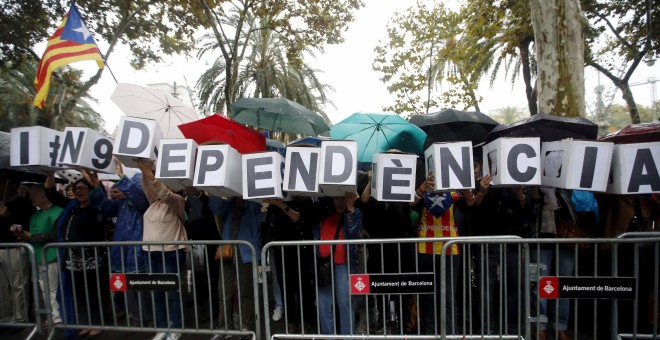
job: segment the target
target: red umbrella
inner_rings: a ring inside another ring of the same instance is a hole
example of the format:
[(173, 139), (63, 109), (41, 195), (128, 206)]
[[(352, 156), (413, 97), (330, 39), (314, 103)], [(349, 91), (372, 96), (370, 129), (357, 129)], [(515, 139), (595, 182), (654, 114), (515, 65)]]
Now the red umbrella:
[(246, 153), (266, 151), (266, 145), (265, 136), (258, 132), (237, 123), (222, 116), (216, 114), (190, 123), (177, 125), (185, 137), (193, 140), (199, 144), (213, 141), (227, 143), (242, 154)]
[(650, 123), (645, 123), (629, 125), (618, 131), (606, 135), (601, 138), (600, 141), (612, 142), (616, 144), (642, 143), (649, 142), (655, 142), (660, 141), (660, 123), (656, 122), (652, 122)]

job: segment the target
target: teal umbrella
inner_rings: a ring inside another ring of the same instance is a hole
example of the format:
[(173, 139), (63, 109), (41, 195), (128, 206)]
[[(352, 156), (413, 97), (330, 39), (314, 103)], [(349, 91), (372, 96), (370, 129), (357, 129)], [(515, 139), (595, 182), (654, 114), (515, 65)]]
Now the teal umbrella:
[(426, 137), (426, 133), (418, 127), (410, 123), (398, 115), (393, 113), (355, 113), (332, 127), (330, 131), (332, 139), (339, 140), (355, 140), (358, 144), (358, 162), (371, 162), (373, 154), (383, 152), (392, 149), (397, 149), (404, 152), (419, 154), (423, 152), (423, 148)]
[(295, 102), (282, 98), (242, 98), (232, 104), (232, 120), (255, 127), (262, 128), (274, 132), (284, 132), (301, 134), (315, 136), (330, 129), (324, 119), (318, 114)]

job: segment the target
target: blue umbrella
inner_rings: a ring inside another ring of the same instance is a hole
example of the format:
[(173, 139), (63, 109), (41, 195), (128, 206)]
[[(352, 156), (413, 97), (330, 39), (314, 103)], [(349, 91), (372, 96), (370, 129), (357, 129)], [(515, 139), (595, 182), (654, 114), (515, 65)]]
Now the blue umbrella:
[(329, 140), (329, 138), (327, 137), (319, 137), (307, 136), (309, 137), (305, 137), (301, 138), (289, 143), (288, 146), (294, 146), (302, 144), (308, 145), (312, 145), (318, 147), (320, 147), (323, 140)]
[(397, 149), (404, 152), (419, 154), (423, 152), (423, 148), (426, 137), (426, 133), (418, 127), (410, 123), (398, 115), (393, 113), (355, 113), (332, 127), (330, 131), (332, 139), (337, 140), (355, 140), (358, 144), (358, 162), (371, 162), (373, 154), (383, 152), (392, 149)]

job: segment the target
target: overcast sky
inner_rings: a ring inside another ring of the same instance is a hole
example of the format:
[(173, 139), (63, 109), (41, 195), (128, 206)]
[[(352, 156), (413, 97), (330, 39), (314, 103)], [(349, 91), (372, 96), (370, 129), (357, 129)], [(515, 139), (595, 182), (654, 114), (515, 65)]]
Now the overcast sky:
[[(393, 104), (393, 96), (387, 93), (385, 85), (379, 79), (379, 74), (372, 70), (372, 65), (375, 55), (374, 48), (378, 45), (378, 41), (386, 36), (386, 25), (394, 13), (401, 12), (406, 8), (415, 4), (415, 0), (384, 1), (380, 0), (365, 0), (365, 7), (355, 13), (356, 20), (349, 24), (349, 28), (345, 35), (346, 43), (326, 47), (324, 54), (317, 53), (316, 59), (306, 61), (323, 72), (319, 75), (321, 81), (334, 87), (335, 91), (329, 95), (336, 107), (328, 106), (326, 111), (334, 124), (355, 112), (380, 112), (383, 106)], [(182, 57), (168, 58), (167, 62), (156, 65), (149, 65), (146, 70), (134, 71), (129, 64), (129, 53), (126, 48), (120, 47), (109, 57), (109, 65), (118, 81), (143, 85), (154, 83), (165, 83), (194, 86), (197, 79), (211, 60), (187, 60)], [(478, 95), (483, 97), (480, 107), (483, 112), (489, 113), (496, 109), (508, 106), (527, 107), (521, 78), (512, 89), (510, 79), (500, 76), (493, 88), (489, 88), (487, 78), (483, 81), (478, 90)], [(116, 84), (110, 73), (105, 71), (99, 83), (92, 88), (92, 95), (100, 101), (96, 109), (103, 115), (107, 132), (113, 132), (122, 113), (109, 98)], [(653, 67), (649, 67), (641, 63), (630, 82), (642, 82), (651, 77), (660, 78), (660, 62)], [(594, 88), (597, 84), (597, 73), (588, 68), (585, 72), (587, 107), (595, 100)], [(651, 86), (646, 84), (632, 87), (637, 103), (648, 106), (651, 102)], [(95, 71), (93, 62), (80, 62), (72, 66), (85, 69), (87, 75)], [(608, 89), (612, 84), (602, 75), (601, 82)], [(618, 92), (615, 97), (615, 103), (622, 103), (621, 96)], [(102, 51), (107, 47), (107, 43), (99, 42)]]

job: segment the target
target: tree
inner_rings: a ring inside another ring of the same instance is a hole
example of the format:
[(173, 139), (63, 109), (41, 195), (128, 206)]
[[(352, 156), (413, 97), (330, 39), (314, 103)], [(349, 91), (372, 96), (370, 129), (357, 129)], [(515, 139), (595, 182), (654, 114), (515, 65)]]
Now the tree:
[(524, 113), (522, 109), (518, 107), (508, 106), (494, 110), (494, 114), (491, 113), (491, 117), (499, 123), (502, 124), (510, 124), (520, 120), (524, 118)]
[[(94, 35), (100, 47), (107, 44), (107, 48), (101, 50), (107, 62), (118, 43), (126, 44), (133, 54), (131, 65), (136, 68), (143, 68), (147, 63), (160, 61), (162, 56), (177, 53), (185, 53), (192, 50), (195, 41), (193, 35), (196, 29), (207, 25), (198, 2), (167, 0), (162, 1), (142, 0), (129, 1), (119, 0), (77, 0), (76, 4), (85, 18), (88, 28)], [(0, 48), (7, 53), (7, 58), (16, 59), (16, 53), (25, 52), (38, 61), (41, 57), (31, 49), (36, 42), (44, 41), (61, 21), (65, 11), (59, 1), (49, 0), (41, 2), (31, 0), (25, 1), (11, 0), (2, 14), (9, 20), (0, 24), (3, 32)], [(77, 107), (79, 101), (99, 79), (104, 69), (100, 69), (97, 73), (77, 87), (77, 91), (65, 96), (59, 97), (59, 102), (54, 107), (54, 114), (66, 116)], [(18, 31), (16, 36), (3, 34)], [(5, 26), (11, 26), (11, 30), (5, 31)], [(12, 63), (13, 67), (17, 67), (17, 63)]]
[[(606, 76), (620, 89), (630, 114), (631, 121), (636, 124), (641, 121), (636, 103), (629, 85), (630, 78), (642, 60), (647, 56), (651, 57), (660, 53), (660, 26), (650, 24), (660, 22), (660, 12), (655, 5), (655, 11), (652, 10), (651, 0), (639, 1), (618, 1), (612, 0), (605, 2), (590, 0), (582, 3), (585, 14), (591, 21), (589, 36), (591, 42), (588, 46), (586, 56), (586, 64), (594, 68)], [(618, 65), (621, 59), (622, 65)]]
[(537, 113), (537, 107), (536, 98), (533, 92), (533, 77), (536, 73), (534, 53), (530, 53), (530, 47), (534, 39), (534, 31), (531, 23), (529, 3), (525, 1), (509, 1), (495, 2), (488, 0), (470, 0), (461, 10), (461, 18), (465, 28), (462, 37), (468, 50), (463, 55), (472, 56), (472, 60), (468, 63), (472, 68), (473, 72), (482, 76), (490, 72), (490, 86), (492, 87), (497, 76), (502, 66), (506, 75), (510, 76), (512, 85), (521, 74), (525, 87), (525, 92), (531, 116)]
[(33, 100), (36, 93), (33, 83), (37, 67), (37, 63), (29, 56), (25, 56), (25, 61), (21, 60), (17, 62), (18, 66), (13, 66), (11, 61), (7, 68), (0, 68), (0, 130), (7, 131), (15, 127), (38, 125), (55, 129), (62, 130), (68, 126), (83, 126), (98, 130), (103, 126), (103, 121), (99, 114), (93, 110), (87, 101), (95, 101), (88, 93), (82, 94), (75, 107), (65, 114), (57, 114), (57, 106), (68, 97), (79, 94), (80, 89), (83, 85), (80, 79), (82, 72), (65, 66), (60, 72), (60, 76), (51, 81), (51, 95), (42, 110), (36, 109), (33, 105)]
[[(283, 44), (279, 35), (270, 30), (264, 29), (257, 34), (253, 34), (246, 48), (247, 54), (240, 65), (236, 83), (237, 92), (235, 98), (252, 97), (268, 98), (277, 97), (283, 97), (296, 102), (314, 111), (321, 113), (329, 123), (328, 117), (322, 111), (322, 105), (330, 102), (327, 96), (327, 91), (333, 89), (329, 86), (321, 83), (316, 76), (316, 71), (303, 62), (299, 64), (293, 65), (287, 60)], [(213, 65), (201, 76), (196, 85), (204, 112), (222, 112), (225, 106), (225, 66), (223, 58), (217, 58)], [(198, 54), (198, 58), (218, 51), (217, 40), (207, 35), (202, 40), (202, 47)], [(228, 20), (231, 24), (237, 20)], [(306, 51), (311, 54), (311, 50)]]
[(583, 27), (586, 21), (581, 13), (579, 0), (530, 0), (531, 17), (534, 30), (537, 67), (537, 95), (539, 112), (561, 116), (585, 116), (584, 84), (584, 40)]
[[(449, 10), (441, 2), (432, 5), (418, 4), (393, 17), (387, 27), (388, 40), (379, 42), (375, 50), (376, 54), (372, 69), (382, 74), (380, 80), (386, 84), (388, 91), (396, 96), (394, 104), (384, 109), (402, 113), (424, 114), (441, 106), (455, 107), (464, 103), (463, 109), (473, 106), (477, 107), (479, 98), (475, 94), (476, 84), (467, 65), (464, 45), (459, 36), (461, 32), (458, 13)], [(449, 86), (444, 89), (437, 89), (443, 86)]]
[[(322, 50), (324, 44), (335, 44), (343, 41), (342, 33), (348, 24), (353, 20), (352, 11), (364, 6), (361, 0), (313, 0), (305, 1), (283, 0), (228, 0), (215, 9), (205, 0), (199, 0), (206, 20), (210, 25), (217, 45), (221, 52), (222, 61), (213, 65), (224, 70), (223, 98), (228, 116), (231, 117), (231, 105), (237, 97), (239, 90), (238, 85), (239, 68), (248, 51), (249, 43), (253, 35), (262, 30), (270, 30), (278, 34), (285, 50), (286, 60), (294, 66), (302, 64), (302, 52), (310, 47)], [(233, 22), (229, 25), (229, 17)]]

